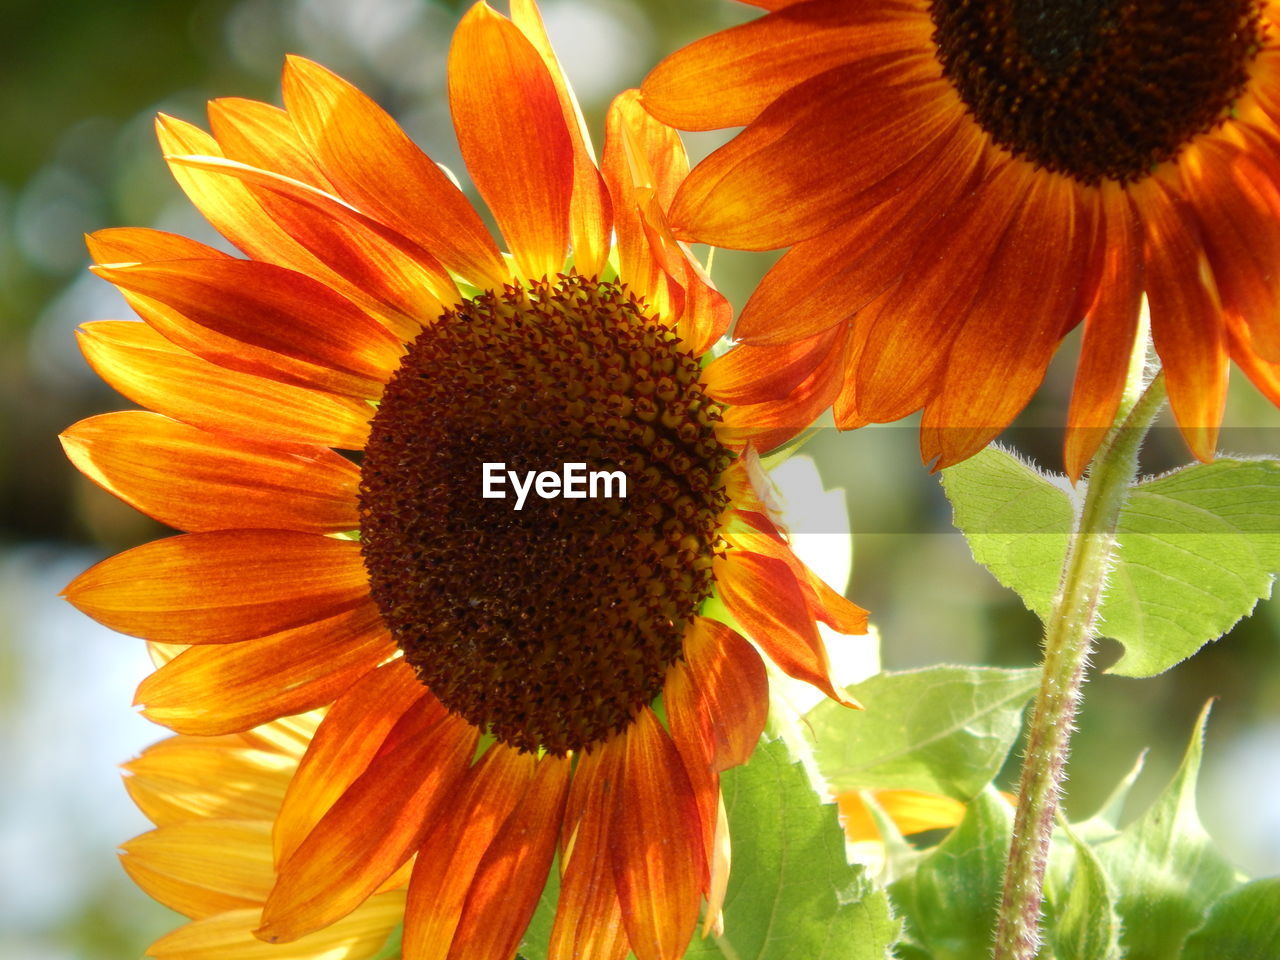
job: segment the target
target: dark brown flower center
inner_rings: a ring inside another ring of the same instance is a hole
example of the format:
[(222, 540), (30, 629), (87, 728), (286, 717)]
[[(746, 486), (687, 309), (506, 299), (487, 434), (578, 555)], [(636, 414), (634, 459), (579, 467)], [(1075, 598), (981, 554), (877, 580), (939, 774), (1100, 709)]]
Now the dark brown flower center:
[(1173, 159), (1194, 136), (1211, 130), (1225, 119), (1247, 83), (1249, 64), (1261, 46), (1261, 28), (1255, 0), (932, 0), (933, 38), (943, 70), (978, 124), (1002, 147), (1034, 164), (1092, 185), (1106, 178), (1126, 183), (1146, 176), (1156, 165)]
[(659, 695), (667, 668), (680, 656), (683, 630), (712, 590), (711, 564), (726, 496), (719, 477), (731, 458), (714, 433), (720, 410), (702, 388), (697, 361), (673, 333), (645, 315), (645, 307), (618, 285), (571, 276), (465, 300), (417, 337), (384, 393), (363, 459), (361, 486), (362, 549), (374, 599), (398, 644), (424, 684), (449, 708), (513, 747), (561, 754), (589, 746), (628, 726), (639, 708)]

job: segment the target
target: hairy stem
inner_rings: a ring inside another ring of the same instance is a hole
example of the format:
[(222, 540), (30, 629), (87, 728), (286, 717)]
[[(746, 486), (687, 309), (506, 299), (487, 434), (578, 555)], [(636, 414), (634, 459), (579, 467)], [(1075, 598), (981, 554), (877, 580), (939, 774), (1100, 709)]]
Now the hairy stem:
[(1116, 545), (1115, 536), (1119, 516), (1136, 476), (1139, 447), (1165, 399), (1163, 374), (1158, 374), (1107, 434), (1091, 464), (1085, 499), (1067, 548), (1058, 595), (1051, 618), (1046, 625), (1041, 681), (1029, 727), (1012, 841), (1007, 862), (993, 956), (995, 960), (1033, 960), (1039, 948), (1039, 926), (1044, 873), (1080, 692), (1093, 640), (1095, 620)]

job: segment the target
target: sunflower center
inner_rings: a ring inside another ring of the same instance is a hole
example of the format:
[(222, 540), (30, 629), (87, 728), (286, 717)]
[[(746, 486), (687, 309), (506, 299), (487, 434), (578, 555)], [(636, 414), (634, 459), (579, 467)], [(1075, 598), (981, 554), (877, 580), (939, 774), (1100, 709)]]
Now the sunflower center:
[(1143, 178), (1158, 164), (1172, 160), (1192, 138), (1222, 123), (1246, 85), (1250, 63), (1260, 48), (1261, 32), (1257, 0), (931, 0), (935, 48), (942, 68), (977, 123), (1003, 148), (1041, 167), (1092, 185), (1106, 179), (1127, 182)]
[[(719, 477), (731, 458), (714, 433), (720, 410), (702, 389), (698, 362), (673, 333), (645, 315), (645, 306), (619, 285), (572, 276), (466, 300), (417, 337), (387, 388), (372, 424), (361, 472), (362, 550), (374, 598), (393, 636), (423, 683), (450, 709), (515, 748), (563, 754), (596, 743), (629, 725), (639, 708), (659, 695), (667, 669), (680, 656), (683, 630), (712, 590), (711, 564), (726, 496)], [(564, 474), (564, 483), (529, 486), (534, 474)]]

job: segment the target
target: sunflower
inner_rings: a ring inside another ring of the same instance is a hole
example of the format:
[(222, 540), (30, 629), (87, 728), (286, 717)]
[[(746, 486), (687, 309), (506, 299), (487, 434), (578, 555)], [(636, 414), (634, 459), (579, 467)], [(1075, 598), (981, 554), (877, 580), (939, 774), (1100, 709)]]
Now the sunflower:
[(92, 567), (66, 589), (71, 602), (104, 625), (154, 641), (192, 645), (139, 687), (145, 714), (185, 735), (220, 736), (331, 703), (285, 795), (273, 833), (277, 879), (264, 904), (259, 937), (287, 943), (349, 915), (414, 859), (406, 909), (405, 956), (509, 959), (518, 944), (555, 859), (561, 884), (550, 957), (681, 957), (705, 898), (704, 930), (718, 924), (729, 859), (718, 772), (749, 757), (768, 709), (765, 666), (748, 636), (784, 671), (839, 699), (816, 620), (848, 633), (865, 631), (866, 613), (833, 591), (794, 557), (762, 488), (758, 462), (708, 395), (700, 358), (728, 327), (729, 307), (666, 226), (665, 212), (688, 168), (678, 137), (644, 113), (633, 90), (612, 103), (599, 167), (532, 1), (515, 0), (511, 21), (479, 3), (460, 22), (449, 57), (449, 97), (462, 155), (510, 250), (504, 255), (458, 187), (368, 97), (314, 63), (291, 58), (283, 74), (284, 110), (236, 99), (212, 102), (211, 133), (161, 117), (159, 136), (176, 178), (200, 211), (248, 257), (235, 259), (186, 238), (135, 228), (91, 236), (97, 272), (117, 286), (145, 322), (92, 322), (80, 335), (87, 359), (115, 389), (151, 410), (110, 414), (78, 423), (63, 436), (71, 460), (101, 487), (186, 534), (144, 545)]
[(723, 363), (768, 371), (735, 394), (792, 432), (830, 405), (841, 428), (890, 421), (923, 409), (921, 452), (941, 468), (973, 454), (1009, 423), (1033, 395), (1062, 337), (1085, 319), (1069, 418), (1065, 463), (1078, 478), (1117, 410), (1145, 296), (1174, 414), (1195, 456), (1211, 458), (1225, 402), (1229, 360), (1234, 360), (1270, 400), (1280, 403), (1280, 324), (1276, 323), (1280, 225), (1280, 46), (1276, 4), (1267, 0), (1147, 0), (865, 0), (760, 1), (770, 14), (696, 42), (662, 62), (643, 84), (643, 103), (659, 120), (687, 129), (746, 128), (692, 171), (670, 209), (675, 236), (754, 251), (790, 246), (743, 308), (734, 336), (751, 347)]
[(336, 957), (357, 960), (378, 956), (403, 917), (405, 898), (402, 876), (387, 885), (344, 919), (293, 944), (269, 947), (251, 933), (260, 921), (262, 905), (273, 882), (271, 832), (281, 801), (320, 719), (318, 711), (277, 721), (242, 733), (216, 737), (175, 736), (158, 743), (124, 766), (127, 791), (156, 828), (122, 845), (121, 862), (133, 880), (157, 900), (192, 920), (156, 941), (146, 953), (157, 960), (221, 960), (226, 957), (274, 957), (283, 960), (319, 960)]

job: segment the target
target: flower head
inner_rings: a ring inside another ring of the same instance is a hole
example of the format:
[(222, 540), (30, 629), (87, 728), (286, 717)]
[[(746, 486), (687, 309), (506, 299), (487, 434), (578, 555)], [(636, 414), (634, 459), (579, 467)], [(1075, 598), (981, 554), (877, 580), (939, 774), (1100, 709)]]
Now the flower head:
[(644, 104), (657, 118), (688, 130), (747, 125), (687, 178), (670, 212), (675, 235), (748, 250), (791, 246), (745, 306), (734, 335), (750, 347), (723, 362), (735, 376), (738, 366), (769, 369), (735, 392), (793, 433), (828, 405), (842, 428), (891, 421), (923, 408), (922, 453), (942, 467), (972, 455), (1008, 424), (1032, 396), (1062, 338), (1084, 318), (1083, 342), (1069, 417), (1066, 463), (1078, 477), (1121, 402), (1144, 294), (1175, 417), (1196, 456), (1211, 457), (1224, 405), (1229, 360), (1234, 360), (1269, 398), (1280, 403), (1280, 344), (1274, 264), (1280, 253), (1280, 25), (1271, 0), (1054, 3), (962, 0), (772, 0), (768, 16), (697, 42), (661, 63), (643, 85)]
[[(666, 211), (688, 167), (677, 136), (640, 110), (634, 90), (612, 104), (599, 168), (532, 2), (516, 0), (511, 21), (478, 3), (460, 23), (449, 60), (449, 97), (463, 157), (511, 252), (504, 255), (458, 187), (366, 96), (315, 64), (292, 58), (284, 71), (284, 110), (236, 99), (211, 104), (212, 135), (168, 117), (158, 127), (173, 172), (194, 203), (248, 258), (232, 258), (188, 239), (146, 230), (110, 230), (90, 238), (98, 273), (117, 285), (145, 322), (90, 323), (81, 334), (87, 358), (116, 389), (154, 411), (110, 414), (74, 425), (63, 438), (74, 463), (110, 492), (188, 534), (134, 548), (89, 570), (67, 588), (68, 599), (103, 624), (150, 640), (191, 645), (139, 688), (144, 713), (184, 734), (218, 736), (330, 704), (285, 796), (272, 834), (277, 879), (265, 900), (259, 936), (287, 943), (350, 915), (410, 862), (404, 955), (508, 959), (517, 946), (557, 854), (562, 885), (550, 956), (681, 957), (705, 899), (707, 927), (718, 923), (728, 863), (718, 772), (749, 757), (768, 709), (764, 664), (748, 636), (784, 670), (838, 698), (816, 620), (848, 633), (865, 630), (865, 615), (799, 563), (761, 495), (758, 465), (708, 394), (700, 358), (727, 327), (729, 307), (667, 227)], [(570, 494), (574, 465), (627, 487), (626, 498)], [(486, 497), (491, 472), (522, 497)], [(732, 615), (732, 624), (702, 614), (713, 594)]]

